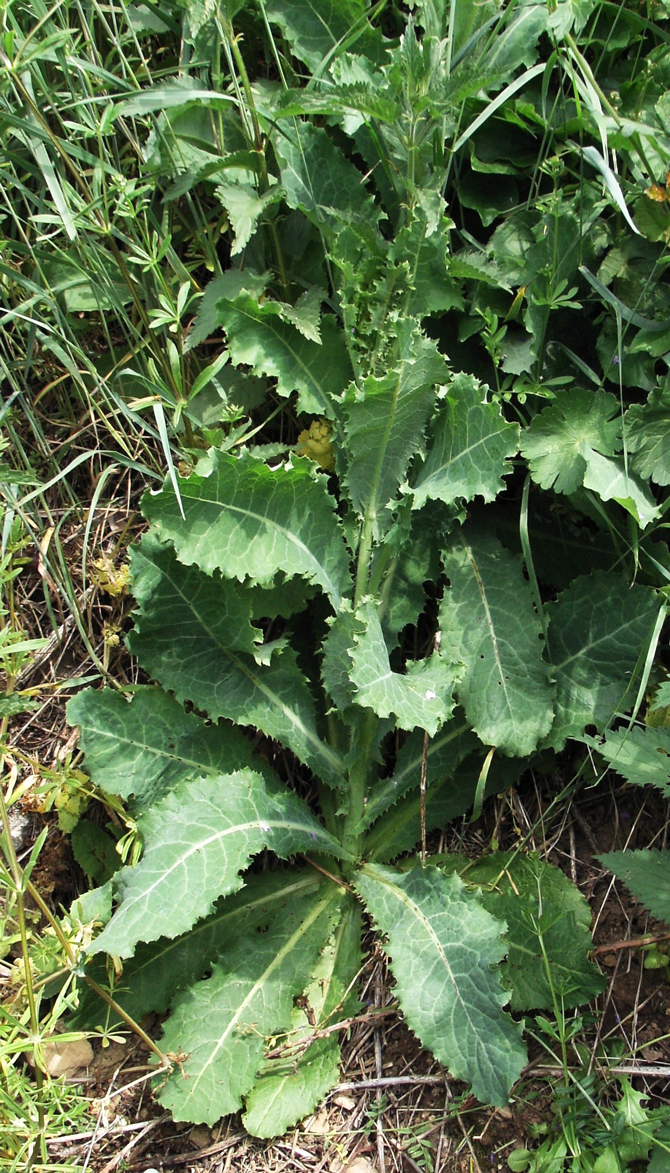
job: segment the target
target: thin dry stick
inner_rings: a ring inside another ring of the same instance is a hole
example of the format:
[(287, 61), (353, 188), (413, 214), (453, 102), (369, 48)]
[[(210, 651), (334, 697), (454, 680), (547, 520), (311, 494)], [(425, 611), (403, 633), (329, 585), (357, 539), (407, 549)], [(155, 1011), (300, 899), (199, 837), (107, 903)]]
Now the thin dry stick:
[[(245, 1139), (245, 1134), (239, 1133), (204, 1149), (198, 1150), (194, 1149), (186, 1153), (169, 1156), (161, 1157), (160, 1162), (162, 1167), (193, 1163), (225, 1151), (234, 1145)], [(129, 1168), (134, 1168), (146, 1162), (130, 1163)]]
[(147, 1133), (170, 1117), (167, 1113), (162, 1116), (148, 1122), (145, 1121), (143, 1130), (138, 1135), (133, 1137), (124, 1147), (103, 1166), (101, 1173), (112, 1173), (119, 1163), (127, 1158), (130, 1153), (143, 1139)]
[(429, 735), (426, 730), (424, 733), (420, 780), (420, 818), (421, 840), (421, 856), (422, 864), (425, 864), (426, 856), (426, 806), (427, 774)]
[(340, 1083), (333, 1088), (331, 1094), (352, 1091), (370, 1090), (378, 1088), (389, 1087), (419, 1085), (425, 1084), (430, 1085), (442, 1084), (446, 1081), (444, 1075), (436, 1076), (408, 1076), (386, 1077), (374, 1079)]
[[(383, 1112), (379, 1111), (376, 1121), (376, 1131), (377, 1151), (380, 1173), (385, 1173), (384, 1133), (383, 1126)], [(374, 1036), (375, 1067), (377, 1079), (383, 1079), (383, 1071), (382, 1036), (379, 1026), (375, 1026)], [(375, 1007), (378, 1012), (382, 1006), (382, 978), (381, 961), (378, 961), (375, 973)], [(382, 1098), (382, 1090), (378, 1088), (376, 1094), (376, 1098), (378, 1105)], [(424, 753), (428, 752), (424, 741)]]
[(628, 949), (640, 948), (661, 941), (670, 939), (670, 930), (662, 933), (605, 944), (599, 945), (592, 951), (594, 955), (606, 954)]
[(327, 1027), (318, 1029), (308, 1035), (302, 1036), (294, 1042), (288, 1041), (280, 1046), (266, 1053), (265, 1058), (270, 1059), (284, 1057), (288, 1057), (289, 1053), (295, 1050), (300, 1051), (305, 1049), (315, 1041), (319, 1039), (362, 1023), (373, 1022), (377, 1019), (397, 1014), (397, 1005), (393, 1005), (342, 1020)]

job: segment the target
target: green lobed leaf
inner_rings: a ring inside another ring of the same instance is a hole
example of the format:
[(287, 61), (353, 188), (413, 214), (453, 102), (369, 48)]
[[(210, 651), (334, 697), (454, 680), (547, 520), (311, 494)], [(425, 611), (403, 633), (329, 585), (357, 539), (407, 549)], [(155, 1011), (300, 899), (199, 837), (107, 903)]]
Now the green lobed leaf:
[(167, 1051), (181, 1052), (187, 1057), (169, 1077), (158, 1084), (157, 1095), (161, 1103), (172, 1112), (174, 1119), (213, 1124), (222, 1116), (238, 1110), (255, 1083), (262, 1061), (266, 1038), (290, 1029), (294, 998), (303, 992), (306, 975), (312, 972), (327, 941), (339, 911), (343, 889), (329, 882), (312, 894), (293, 899), (288, 907), (270, 910), (263, 923), (263, 931), (254, 928), (238, 933), (212, 968), (211, 976), (177, 996), (160, 1045)]
[(563, 748), (568, 737), (581, 737), (586, 726), (594, 726), (597, 732), (602, 732), (628, 698), (631, 705), (634, 698), (631, 694), (632, 676), (640, 655), (651, 635), (658, 609), (657, 594), (650, 588), (629, 584), (625, 577), (600, 571), (577, 579), (546, 609), (549, 619), (548, 650), (556, 683), (556, 716), (546, 743), (556, 750)]
[(611, 766), (629, 782), (640, 786), (654, 785), (670, 799), (670, 727), (634, 727), (629, 729), (624, 728), (607, 732), (603, 740), (589, 739), (589, 743), (600, 753)]
[(411, 488), (413, 508), (421, 508), (428, 499), (438, 499), (448, 504), (461, 500), (469, 501), (480, 494), (487, 502), (493, 501), (504, 486), (503, 477), (511, 471), (509, 460), (518, 450), (519, 426), (504, 420), (499, 405), (487, 401), (488, 389), (470, 374), (458, 373), (450, 383), (445, 405), (437, 415), (431, 427), (432, 439), (427, 456)]
[(320, 323), (321, 344), (305, 336), (292, 322), (286, 320), (284, 306), (270, 299), (260, 302), (252, 294), (242, 293), (232, 299), (220, 299), (218, 303), (218, 322), (225, 327), (232, 361), (238, 365), (249, 365), (256, 376), (265, 375), (277, 378), (277, 393), (285, 398), (297, 391), (299, 411), (333, 418), (336, 401), (353, 376), (342, 329), (332, 314), (325, 315)]
[(365, 864), (354, 881), (380, 931), (388, 935), (388, 949), (399, 998), (407, 1023), (441, 1063), (448, 1067), (454, 1078), (468, 1080), (479, 1101), (503, 1106), (526, 1060), (520, 1028), (502, 1009), (510, 996), (501, 989), (499, 971), (494, 969), (507, 951), (500, 938), (505, 926), (484, 910), (476, 895), (469, 893), (457, 876), (445, 877), (435, 866), (417, 867), (404, 874), (380, 865)]
[[(338, 1080), (340, 1068), (340, 1045), (337, 1034), (333, 1033), (310, 1044), (299, 1054), (267, 1061), (261, 1069), (256, 1083), (246, 1100), (245, 1127), (253, 1136), (269, 1137), (283, 1134), (309, 1112), (313, 1111)], [(293, 1009), (291, 1032), (286, 1041), (297, 1047), (316, 1030), (331, 1025), (353, 1013), (357, 1005), (356, 993), (351, 990), (361, 966), (361, 913), (359, 905), (350, 898), (344, 896), (341, 917), (314, 968), (303, 994)]]
[(553, 692), (546, 663), (542, 660), (543, 640), (542, 627), (533, 605), (530, 587), (523, 574), (521, 558), (508, 552), (493, 536), (467, 527), (457, 533), (444, 558), (445, 571), (451, 584), (440, 607), (441, 654), (458, 674), (456, 693), (474, 730), (485, 743), (499, 747), (506, 753), (521, 756), (531, 753), (550, 729), (553, 717)]
[(252, 270), (229, 269), (224, 273), (215, 277), (208, 283), (198, 304), (198, 309), (191, 325), (185, 345), (186, 351), (207, 340), (221, 325), (218, 307), (220, 300), (231, 301), (244, 292), (257, 299), (263, 295), (269, 279), (269, 273), (259, 275)]
[(555, 401), (536, 416), (521, 438), (521, 453), (527, 459), (532, 478), (544, 489), (554, 488), (556, 492), (573, 493), (582, 485), (594, 452), (609, 457), (620, 447), (620, 407), (616, 397), (599, 389), (594, 392), (578, 388), (557, 392)]
[(598, 856), (599, 861), (619, 879), (623, 881), (636, 898), (657, 918), (670, 924), (670, 852), (665, 850), (642, 850), (609, 852)]
[(320, 849), (339, 855), (339, 847), (296, 794), (284, 788), (269, 789), (260, 775), (248, 770), (201, 778), (187, 782), (152, 807), (138, 821), (138, 829), (146, 848), (138, 865), (126, 867), (115, 877), (115, 889), (120, 902), (114, 916), (93, 944), (91, 952), (105, 951), (121, 957), (130, 957), (138, 941), (153, 941), (162, 936), (177, 937), (210, 912), (217, 897), (239, 890), (243, 882), (239, 874), (254, 855), (268, 847), (282, 858), (298, 850)]
[[(226, 953), (230, 943), (242, 935), (261, 931), (272, 917), (285, 915), (292, 903), (314, 895), (323, 884), (322, 878), (313, 868), (294, 868), (245, 875), (244, 888), (234, 894), (219, 899), (210, 915), (197, 921), (189, 931), (175, 938), (162, 937), (150, 943), (139, 943), (132, 957), (124, 962), (121, 977), (111, 991), (115, 1000), (136, 1022), (149, 1013), (165, 1014), (177, 991), (191, 985), (209, 971), (213, 960)], [(114, 1025), (122, 1020), (110, 1008), (102, 1005), (98, 994), (84, 986), (72, 1023), (75, 1029), (93, 1029), (103, 1023)], [(87, 963), (86, 972), (104, 987), (107, 983), (106, 964), (100, 956), (93, 956)]]
[(146, 805), (195, 775), (210, 773), (218, 774), (251, 766), (262, 772), (273, 773), (254, 752), (251, 744), (237, 729), (224, 725), (206, 725), (194, 713), (187, 714), (176, 700), (155, 686), (138, 686), (130, 698), (114, 689), (86, 689), (72, 698), (67, 707), (68, 722), (81, 728), (79, 748), (85, 755), (86, 769), (95, 785), (107, 793), (127, 799), (132, 796), (138, 805)]
[(364, 177), (335, 144), (325, 129), (295, 120), (290, 124), (282, 121), (272, 139), (274, 148), (280, 167), (280, 181), (286, 193), (286, 201), (289, 207), (300, 210), (323, 231), (337, 231), (345, 225), (359, 221), (376, 226), (380, 214), (363, 184)]
[(326, 477), (315, 471), (313, 463), (296, 457), (292, 465), (273, 469), (246, 453), (238, 457), (213, 450), (190, 477), (177, 479), (184, 518), (173, 490), (167, 484), (160, 493), (143, 496), (143, 511), (159, 535), (174, 544), (180, 563), (197, 565), (208, 574), (218, 569), (227, 577), (269, 585), (280, 570), (288, 577), (298, 575), (322, 587), (337, 607), (351, 585), (348, 554), (335, 510), (336, 501), (327, 490)]
[(267, 649), (268, 664), (259, 665), (254, 657), (243, 650), (259, 632), (249, 624), (250, 596), (232, 580), (219, 579), (178, 563), (171, 549), (148, 534), (132, 552), (133, 587), (140, 609), (128, 643), (147, 671), (182, 702), (189, 701), (213, 718), (226, 717), (237, 724), (254, 726), (289, 748), (320, 777), (336, 787), (341, 781), (344, 767), (339, 754), (318, 737), (313, 698), (291, 648)]
[[(317, 71), (324, 61), (344, 42), (350, 49), (354, 44), (357, 52), (366, 54), (374, 59), (380, 55), (382, 47), (381, 33), (371, 27), (367, 19), (367, 5), (361, 0), (280, 0), (266, 0), (265, 8), (269, 19), (280, 26), (289, 43), (294, 54), (308, 65), (311, 72)], [(355, 37), (351, 35), (354, 28), (358, 31)]]
[(605, 984), (599, 972), (588, 956), (592, 947), (590, 906), (584, 897), (562, 872), (535, 853), (524, 855), (517, 851), (495, 853), (474, 861), (463, 856), (451, 856), (439, 865), (447, 874), (458, 873), (467, 885), (475, 885), (480, 889), (482, 905), (495, 917), (506, 922), (509, 953), (501, 966), (502, 984), (512, 991), (510, 1006), (514, 1011), (554, 1008), (552, 989), (563, 1006), (570, 1008), (590, 1001), (601, 992)]
[(451, 275), (449, 268), (449, 231), (454, 222), (442, 215), (437, 232), (428, 233), (425, 218), (417, 214), (410, 226), (400, 229), (393, 243), (392, 257), (396, 264), (403, 263), (407, 266), (409, 293), (406, 303), (406, 312), (410, 316), (419, 318), (453, 309), (465, 309), (460, 282)]
[(635, 473), (644, 478), (650, 478), (658, 484), (664, 486), (670, 484), (670, 445), (667, 440), (670, 433), (670, 390), (658, 388), (652, 391), (645, 404), (634, 404), (629, 407), (624, 418), (625, 433), (628, 450), (632, 455), (632, 466)]
[(216, 185), (216, 195), (225, 208), (234, 236), (231, 248), (231, 257), (242, 252), (255, 232), (260, 218), (269, 207), (280, 201), (283, 195), (282, 189), (276, 184), (262, 195), (249, 183), (221, 182)]
[(390, 507), (396, 501), (399, 488), (406, 475), (411, 458), (422, 448), (424, 429), (435, 400), (438, 385), (447, 379), (448, 369), (434, 342), (423, 335), (412, 320), (398, 323), (398, 359), (388, 373), (379, 378), (372, 375), (363, 380), (360, 389), (350, 388), (345, 399), (345, 442), (348, 460), (344, 480), (350, 500), (358, 513), (368, 519), (375, 537), (388, 528), (391, 521)]
[(354, 700), (357, 704), (370, 708), (380, 717), (387, 717), (393, 712), (399, 728), (410, 730), (418, 726), (432, 734), (451, 716), (454, 706), (453, 698), (454, 676), (444, 661), (435, 653), (425, 660), (409, 662), (405, 675), (392, 671), (376, 604), (370, 600), (360, 605), (356, 612), (356, 618), (363, 626), (362, 632), (354, 632), (354, 645), (350, 651), (351, 667), (351, 679), (356, 689)]

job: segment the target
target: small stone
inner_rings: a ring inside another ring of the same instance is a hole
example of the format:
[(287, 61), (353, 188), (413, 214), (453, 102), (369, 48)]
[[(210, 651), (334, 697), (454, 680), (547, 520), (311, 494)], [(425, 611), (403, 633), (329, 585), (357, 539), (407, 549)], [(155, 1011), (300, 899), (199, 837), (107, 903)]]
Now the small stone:
[(352, 1111), (356, 1106), (356, 1102), (352, 1097), (342, 1094), (336, 1096), (332, 1099), (333, 1104), (347, 1111)]
[(321, 1110), (308, 1119), (303, 1126), (304, 1132), (315, 1135), (325, 1135), (331, 1131), (331, 1125), (328, 1113), (325, 1109)]
[(192, 1144), (199, 1149), (203, 1149), (207, 1147), (211, 1144), (211, 1133), (210, 1129), (204, 1126), (199, 1126), (192, 1129), (189, 1134), (189, 1138)]
[(359, 1156), (354, 1158), (355, 1159), (345, 1166), (344, 1173), (376, 1173), (375, 1166), (365, 1157)]
[(63, 1076), (67, 1077), (90, 1066), (94, 1057), (93, 1049), (87, 1039), (60, 1043), (47, 1043), (44, 1048), (45, 1069), (50, 1076), (55, 1077)]

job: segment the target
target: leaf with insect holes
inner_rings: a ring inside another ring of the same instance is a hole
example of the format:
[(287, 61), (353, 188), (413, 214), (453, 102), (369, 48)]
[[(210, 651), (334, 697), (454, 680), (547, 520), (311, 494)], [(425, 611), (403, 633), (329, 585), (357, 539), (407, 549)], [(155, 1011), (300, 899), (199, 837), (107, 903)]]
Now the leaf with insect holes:
[(470, 1081), (474, 1095), (482, 1102), (503, 1106), (526, 1061), (520, 1027), (502, 1010), (510, 995), (502, 990), (497, 966), (508, 950), (501, 937), (505, 924), (491, 916), (457, 876), (446, 877), (434, 866), (417, 866), (405, 873), (379, 865), (366, 864), (353, 881), (379, 929), (388, 936), (387, 949), (406, 1023), (439, 1061), (448, 1067), (453, 1077)]
[(250, 623), (251, 594), (232, 580), (213, 577), (178, 562), (170, 548), (148, 534), (132, 552), (133, 590), (139, 605), (135, 628), (129, 635), (129, 645), (147, 671), (182, 702), (189, 701), (215, 720), (222, 716), (242, 726), (254, 726), (290, 749), (320, 777), (335, 787), (342, 783), (343, 763), (339, 753), (318, 737), (313, 697), (291, 648), (270, 646), (264, 651), (253, 642), (260, 634)]
[(156, 941), (160, 936), (175, 937), (191, 928), (198, 918), (211, 912), (215, 900), (242, 887), (240, 874), (253, 856), (268, 847), (282, 858), (299, 850), (319, 849), (339, 855), (337, 844), (312, 815), (299, 797), (284, 787), (268, 788), (261, 776), (249, 769), (233, 773), (209, 776), (186, 782), (140, 817), (137, 828), (146, 846), (140, 863), (126, 867), (115, 876), (114, 885), (120, 905), (91, 948), (91, 952), (105, 951), (121, 957), (130, 957), (138, 941)]
[(218, 570), (227, 577), (263, 584), (271, 583), (279, 570), (287, 576), (301, 576), (325, 590), (336, 608), (351, 587), (349, 560), (342, 530), (335, 510), (336, 502), (327, 489), (325, 476), (315, 471), (313, 463), (296, 457), (292, 466), (272, 468), (245, 452), (240, 458), (213, 450), (188, 478), (177, 479), (184, 518), (175, 495), (168, 484), (157, 494), (144, 494), (143, 511), (159, 535), (173, 543), (180, 563), (197, 565), (208, 574)]
[(167, 1052), (182, 1052), (186, 1057), (167, 1079), (159, 1079), (157, 1097), (172, 1113), (174, 1119), (213, 1124), (222, 1116), (237, 1111), (256, 1083), (263, 1060), (266, 1039), (291, 1029), (294, 999), (304, 991), (306, 978), (314, 969), (338, 918), (344, 889), (326, 881), (312, 894), (295, 897), (287, 907), (269, 908), (262, 923), (238, 926), (237, 933), (211, 968), (211, 975), (177, 996), (164, 1029), (161, 1046)]
[(548, 651), (556, 684), (555, 720), (545, 743), (555, 749), (562, 749), (568, 737), (581, 738), (586, 726), (594, 726), (597, 732), (602, 732), (622, 706), (632, 703), (633, 674), (641, 651), (651, 636), (659, 606), (656, 594), (651, 588), (630, 584), (624, 576), (606, 572), (596, 572), (576, 579), (546, 609), (549, 620)]
[(472, 726), (483, 741), (513, 755), (530, 754), (549, 731), (553, 718), (553, 691), (547, 666), (542, 657), (542, 626), (534, 608), (530, 587), (523, 575), (521, 559), (504, 548), (495, 537), (472, 526), (458, 531), (444, 555), (445, 571), (451, 583), (440, 608), (441, 654), (457, 674), (456, 694)]
[(354, 700), (359, 705), (370, 708), (379, 716), (386, 717), (393, 713), (399, 728), (410, 730), (418, 726), (433, 735), (452, 714), (454, 706), (453, 696), (454, 676), (444, 661), (434, 652), (428, 659), (409, 662), (405, 674), (392, 671), (376, 605), (372, 601), (360, 605), (356, 612), (356, 619), (362, 626), (362, 631), (354, 632), (354, 645), (350, 652), (351, 664), (351, 679), (356, 689)]
[(459, 500), (469, 501), (480, 495), (487, 502), (493, 501), (504, 486), (503, 478), (511, 472), (510, 458), (515, 455), (518, 447), (519, 426), (505, 420), (498, 404), (488, 402), (488, 389), (470, 374), (458, 373), (450, 382), (445, 403), (431, 425), (432, 438), (426, 459), (413, 482), (411, 490), (413, 508), (421, 508), (428, 499), (438, 499), (450, 505)]
[(656, 918), (670, 924), (670, 850), (640, 850), (610, 852), (598, 856), (599, 861), (627, 886), (633, 894)]
[(340, 1043), (336, 1032), (316, 1040), (303, 1048), (302, 1040), (310, 1037), (315, 1031), (344, 1019), (354, 1012), (358, 1004), (354, 984), (361, 967), (361, 907), (350, 897), (343, 894), (341, 916), (308, 978), (303, 995), (297, 1000), (293, 1010), (291, 1031), (286, 1040), (289, 1047), (297, 1049), (282, 1057), (267, 1060), (260, 1069), (256, 1083), (246, 1099), (245, 1127), (253, 1136), (270, 1137), (283, 1134), (309, 1112), (313, 1111), (338, 1080), (340, 1068)]

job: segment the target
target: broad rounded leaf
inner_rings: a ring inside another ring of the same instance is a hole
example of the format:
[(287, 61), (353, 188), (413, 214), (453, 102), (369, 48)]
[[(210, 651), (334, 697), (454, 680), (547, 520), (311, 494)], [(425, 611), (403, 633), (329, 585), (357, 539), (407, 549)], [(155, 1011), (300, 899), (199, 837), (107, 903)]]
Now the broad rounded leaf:
[(534, 853), (526, 855), (514, 852), (497, 852), (474, 861), (464, 856), (451, 855), (438, 866), (448, 874), (459, 873), (466, 884), (480, 886), (482, 903), (489, 912), (507, 925), (506, 939), (509, 949), (507, 958), (501, 965), (502, 983), (512, 991), (510, 1006), (514, 1010), (553, 1009), (555, 994), (567, 1009), (588, 1002), (601, 993), (605, 983), (597, 968), (589, 959), (592, 942), (590, 930), (591, 910), (585, 898), (561, 871)]
[(246, 454), (238, 458), (214, 450), (190, 477), (177, 479), (184, 515), (182, 519), (177, 498), (168, 484), (157, 494), (145, 494), (142, 508), (158, 534), (174, 544), (180, 563), (197, 565), (207, 573), (220, 570), (225, 576), (267, 585), (280, 570), (288, 577), (301, 576), (321, 587), (337, 606), (350, 585), (348, 555), (335, 511), (335, 500), (327, 491), (325, 476), (315, 473), (312, 463), (297, 458), (293, 466), (274, 469)]
[(645, 478), (649, 477), (659, 485), (670, 485), (670, 444), (668, 440), (670, 433), (670, 392), (666, 389), (656, 389), (650, 393), (647, 403), (629, 407), (624, 420), (628, 450), (632, 455), (632, 468), (638, 475)]
[(520, 1027), (501, 1009), (510, 997), (500, 985), (500, 972), (494, 969), (508, 950), (501, 938), (505, 923), (494, 919), (457, 876), (445, 877), (435, 866), (417, 867), (405, 874), (379, 865), (366, 865), (356, 876), (355, 884), (380, 930), (388, 936), (388, 947), (399, 999), (408, 1025), (456, 1078), (470, 1081), (474, 1093), (481, 1102), (503, 1106), (526, 1061)]
[(620, 407), (616, 397), (601, 390), (594, 392), (576, 388), (558, 393), (554, 402), (540, 413), (523, 433), (521, 440), (521, 453), (528, 461), (532, 478), (544, 489), (553, 488), (558, 492), (572, 493), (582, 486), (593, 452), (609, 457), (620, 447), (618, 440), (620, 432)]

